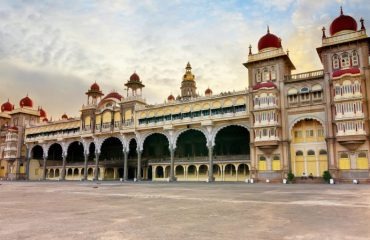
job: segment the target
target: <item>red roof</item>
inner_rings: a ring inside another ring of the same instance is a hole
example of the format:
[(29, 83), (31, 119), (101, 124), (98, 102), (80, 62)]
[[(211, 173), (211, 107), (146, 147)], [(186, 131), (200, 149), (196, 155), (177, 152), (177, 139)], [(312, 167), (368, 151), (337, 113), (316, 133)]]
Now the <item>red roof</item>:
[(90, 90), (96, 91), (100, 91), (100, 89), (99, 85), (95, 82), (95, 83), (91, 85)]
[(18, 128), (15, 126), (13, 126), (9, 128), (9, 130), (18, 131)]
[(40, 108), (39, 111), (40, 117), (45, 118), (46, 118), (47, 115), (46, 114), (45, 110), (42, 109), (44, 108)]
[(62, 116), (63, 121), (64, 119), (68, 119), (68, 116), (64, 113)]
[(172, 101), (176, 99), (175, 98), (172, 94), (170, 95), (169, 95), (167, 99), (168, 101)]
[(357, 31), (357, 23), (354, 18), (350, 17), (352, 16), (344, 15), (342, 10), (341, 8), (341, 12), (340, 16), (335, 19), (334, 20), (331, 24), (330, 27), (330, 34), (333, 35), (339, 32), (344, 30), (348, 30)]
[(253, 85), (253, 90), (257, 90), (263, 88), (277, 88), (277, 86), (272, 82), (261, 82), (263, 83), (259, 83), (254, 86)]
[(103, 100), (110, 98), (114, 98), (120, 101), (121, 101), (122, 97), (123, 98), (119, 93), (115, 92), (111, 92), (102, 99)]
[(140, 81), (140, 77), (139, 76), (136, 72), (134, 73), (130, 76), (130, 81), (135, 81), (139, 82)]
[(332, 73), (332, 77), (335, 78), (335, 77), (339, 77), (346, 74), (358, 74), (360, 73), (360, 69), (358, 68), (350, 68), (348, 69), (341, 69), (336, 71)]
[(8, 101), (1, 105), (1, 112), (10, 111), (12, 111), (14, 109), (14, 105), (12, 105), (9, 101), (8, 99)]
[(259, 42), (258, 43), (258, 50), (260, 51), (267, 48), (281, 48), (281, 39), (279, 38), (275, 35), (270, 33), (269, 28), (267, 31), (267, 34), (260, 38)]
[(20, 104), (19, 102), (20, 107), (31, 107), (32, 109), (33, 105), (33, 101), (28, 97), (28, 94), (25, 98), (21, 99)]
[(45, 117), (42, 121), (44, 122), (48, 122), (49, 121), (48, 118)]

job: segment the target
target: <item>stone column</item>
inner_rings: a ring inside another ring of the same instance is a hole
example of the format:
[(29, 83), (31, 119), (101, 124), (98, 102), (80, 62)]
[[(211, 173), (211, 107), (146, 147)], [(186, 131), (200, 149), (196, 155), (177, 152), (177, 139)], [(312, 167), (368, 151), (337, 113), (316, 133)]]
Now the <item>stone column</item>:
[(96, 181), (100, 180), (98, 179), (99, 175), (98, 170), (99, 172), (99, 166), (98, 168), (99, 164), (99, 157), (100, 153), (96, 152), (95, 156), (96, 155), (95, 165), (94, 180)]
[(137, 180), (140, 181), (142, 180), (141, 173), (141, 158), (142, 150), (137, 150), (138, 159), (137, 160)]
[(125, 148), (123, 151), (124, 155), (124, 161), (123, 176), (123, 180), (126, 181), (128, 180), (128, 152)]
[(46, 180), (46, 166), (47, 156), (43, 156), (43, 178), (41, 179)]
[(65, 180), (66, 172), (66, 155), (63, 155), (62, 170), (61, 176), (61, 180)]
[(87, 175), (88, 177), (87, 173), (88, 169), (88, 154), (85, 153), (84, 156), (84, 173), (83, 180), (87, 181), (85, 180), (87, 180)]
[(176, 181), (175, 173), (174, 164), (174, 156), (175, 150), (171, 145), (170, 150), (170, 158), (171, 156), (170, 163), (170, 174), (169, 181)]
[(212, 182), (214, 181), (213, 172), (213, 146), (209, 145), (208, 148), (208, 156), (209, 160), (208, 173), (208, 182)]
[(29, 170), (30, 160), (30, 151), (29, 147), (26, 147), (26, 167), (25, 165), (26, 169), (25, 168), (26, 176), (26, 180), (29, 180), (29, 172), (30, 168)]

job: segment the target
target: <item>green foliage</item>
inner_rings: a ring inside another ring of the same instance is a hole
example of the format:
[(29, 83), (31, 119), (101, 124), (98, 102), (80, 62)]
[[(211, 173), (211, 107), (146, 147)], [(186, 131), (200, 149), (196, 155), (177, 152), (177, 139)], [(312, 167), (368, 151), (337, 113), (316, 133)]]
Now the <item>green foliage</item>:
[(329, 171), (324, 171), (323, 174), (323, 178), (325, 182), (329, 183), (331, 178), (332, 178), (332, 177)]
[(291, 172), (289, 172), (287, 176), (287, 179), (289, 183), (292, 183), (295, 177), (295, 175)]

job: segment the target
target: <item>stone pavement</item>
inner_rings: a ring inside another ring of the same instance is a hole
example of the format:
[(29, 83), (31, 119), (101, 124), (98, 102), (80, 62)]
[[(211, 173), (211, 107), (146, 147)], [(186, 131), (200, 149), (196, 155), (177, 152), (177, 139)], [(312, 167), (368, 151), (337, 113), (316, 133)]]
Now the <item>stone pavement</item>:
[(167, 240), (188, 239), (210, 239), (215, 240), (233, 239), (370, 239), (370, 185), (358, 185), (344, 184), (336, 185), (314, 184), (301, 184), (285, 185), (279, 184), (205, 183), (130, 183), (108, 182), (96, 183), (86, 182), (0, 182), (0, 240), (17, 239), (114, 239), (124, 240), (139, 239)]

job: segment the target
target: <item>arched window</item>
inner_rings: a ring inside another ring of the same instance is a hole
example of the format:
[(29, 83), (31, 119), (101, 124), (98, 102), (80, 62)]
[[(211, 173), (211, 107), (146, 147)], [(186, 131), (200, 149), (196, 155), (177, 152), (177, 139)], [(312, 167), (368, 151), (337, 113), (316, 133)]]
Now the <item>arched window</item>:
[(301, 87), (300, 93), (309, 93), (309, 88), (307, 87), (303, 87), (302, 89)]
[(338, 55), (334, 55), (332, 60), (333, 64), (333, 69), (335, 69), (335, 70), (340, 68), (339, 59)]
[(352, 66), (358, 66), (359, 65), (358, 56), (357, 52), (355, 51), (353, 51), (352, 54), (351, 58), (352, 56)]
[(348, 154), (346, 153), (341, 153), (340, 156), (340, 158), (348, 158)]
[(327, 153), (327, 151), (322, 149), (322, 150), (319, 151), (319, 154), (322, 155), (326, 155)]
[(296, 156), (303, 156), (303, 152), (299, 150), (299, 151), (296, 152)]
[(256, 76), (256, 80), (257, 82), (261, 82), (262, 80), (262, 75), (260, 69), (258, 69), (257, 72)]
[(312, 156), (316, 154), (315, 153), (313, 150), (309, 150), (307, 153), (308, 156)]
[(261, 161), (265, 161), (267, 159), (263, 156), (260, 156), (259, 160)]
[(270, 79), (270, 73), (267, 68), (264, 68), (263, 73), (263, 80), (265, 81), (269, 81)]
[(345, 52), (345, 53), (342, 54), (341, 59), (341, 66), (342, 68), (346, 68), (350, 67), (350, 63), (349, 54)]
[(276, 80), (276, 71), (274, 67), (271, 67), (271, 80)]
[(275, 155), (273, 158), (273, 160), (280, 160), (280, 159), (279, 155)]

